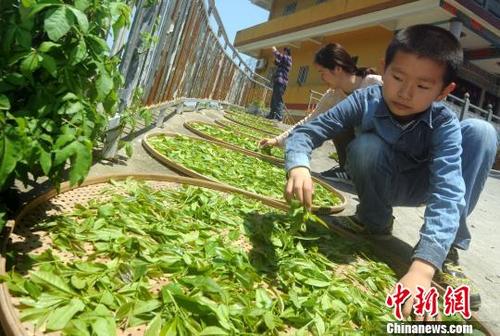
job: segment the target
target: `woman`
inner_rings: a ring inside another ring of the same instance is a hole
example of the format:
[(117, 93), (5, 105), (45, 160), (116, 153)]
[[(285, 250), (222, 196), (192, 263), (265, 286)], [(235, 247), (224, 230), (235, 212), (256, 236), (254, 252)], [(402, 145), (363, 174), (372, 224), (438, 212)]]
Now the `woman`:
[[(307, 122), (313, 119), (320, 114), (327, 111), (354, 91), (354, 90), (372, 85), (382, 85), (382, 79), (372, 68), (357, 68), (352, 58), (349, 54), (340, 44), (330, 43), (321, 48), (315, 55), (314, 64), (318, 71), (321, 75), (321, 79), (328, 84), (329, 88), (318, 103), (314, 111), (277, 137), (271, 139), (267, 138), (262, 139), (258, 144), (263, 147), (276, 146), (283, 146), (285, 140), (294, 128)], [(346, 154), (346, 146), (351, 141), (354, 136), (354, 130), (352, 129), (334, 138), (333, 141), (337, 150), (339, 166), (321, 173), (321, 176), (332, 180), (352, 184), (350, 178), (344, 169)]]

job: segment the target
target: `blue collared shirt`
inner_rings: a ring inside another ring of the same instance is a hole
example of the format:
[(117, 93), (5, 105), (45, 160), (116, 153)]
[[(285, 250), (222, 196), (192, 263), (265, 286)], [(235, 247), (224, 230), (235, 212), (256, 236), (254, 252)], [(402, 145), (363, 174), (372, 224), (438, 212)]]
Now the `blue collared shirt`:
[(423, 225), (420, 231), (420, 240), (415, 249), (413, 257), (425, 260), (440, 269), (458, 230), (460, 217), (465, 207), (465, 186), (461, 169), (462, 138), (460, 124), (454, 112), (440, 102), (433, 103), (426, 111), (422, 113), (407, 127), (402, 127), (393, 117), (383, 99), (381, 86), (372, 86), (356, 91), (331, 109), (304, 125), (295, 128), (286, 141), (286, 162), (285, 167), (287, 171), (295, 167), (302, 166), (309, 168), (310, 157), (312, 150), (342, 131), (354, 128), (360, 133), (368, 132), (376, 134), (405, 160), (398, 162), (397, 171), (401, 172), (419, 165), (427, 164), (430, 172), (429, 189)]

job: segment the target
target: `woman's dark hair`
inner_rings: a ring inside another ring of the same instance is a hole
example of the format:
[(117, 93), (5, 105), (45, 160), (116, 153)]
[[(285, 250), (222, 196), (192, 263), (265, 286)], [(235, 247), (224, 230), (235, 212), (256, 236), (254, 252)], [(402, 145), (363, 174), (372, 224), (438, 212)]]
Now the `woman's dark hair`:
[(286, 47), (285, 46), (284, 51), (287, 55), (291, 56), (291, 52), (290, 48)]
[(435, 26), (422, 24), (416, 25), (403, 29), (396, 34), (387, 48), (385, 58), (385, 66), (387, 67), (393, 60), (397, 52), (400, 51), (413, 54), (431, 59), (446, 66), (445, 75), (444, 73), (443, 80), (445, 87), (455, 79), (459, 67), (463, 60), (463, 52), (459, 41), (453, 34), (445, 29)]
[(350, 54), (344, 49), (342, 45), (335, 43), (329, 43), (318, 50), (315, 56), (314, 62), (319, 65), (323, 67), (328, 69), (333, 70), (338, 66), (342, 68), (346, 72), (363, 78), (370, 74), (378, 74), (373, 68), (361, 67), (363, 68), (358, 68)]

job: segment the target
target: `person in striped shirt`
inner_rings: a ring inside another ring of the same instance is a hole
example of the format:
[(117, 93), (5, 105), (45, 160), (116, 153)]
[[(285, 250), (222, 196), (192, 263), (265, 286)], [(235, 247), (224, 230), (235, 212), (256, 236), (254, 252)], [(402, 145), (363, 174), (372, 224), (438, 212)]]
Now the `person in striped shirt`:
[(291, 69), (292, 65), (292, 60), (291, 53), (290, 49), (286, 47), (283, 49), (283, 53), (279, 52), (273, 45), (272, 49), (275, 57), (275, 61), (276, 69), (273, 79), (273, 89), (271, 101), (270, 114), (266, 117), (269, 119), (276, 119), (280, 121), (283, 119), (283, 96), (285, 92), (288, 82), (288, 74)]

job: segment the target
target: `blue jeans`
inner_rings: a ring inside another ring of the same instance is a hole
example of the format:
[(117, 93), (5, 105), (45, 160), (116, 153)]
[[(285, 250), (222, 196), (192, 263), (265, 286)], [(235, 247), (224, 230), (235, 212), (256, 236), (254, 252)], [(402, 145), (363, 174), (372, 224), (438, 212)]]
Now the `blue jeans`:
[(283, 96), (286, 89), (286, 85), (278, 82), (274, 82), (270, 106), (270, 113), (269, 118), (274, 119), (280, 120), (280, 122), (283, 118)]
[[(430, 172), (428, 166), (430, 161), (415, 162), (413, 167), (408, 166), (408, 159), (393, 150), (379, 137), (372, 133), (363, 133), (356, 137), (347, 147), (347, 159), (346, 168), (353, 180), (360, 201), (357, 211), (357, 216), (367, 227), (371, 233), (384, 233), (389, 227), (392, 220), (392, 206), (416, 206), (425, 204), (430, 194), (429, 185)], [(467, 119), (461, 122), (462, 142), (462, 175), (466, 186), (465, 201), (466, 205), (460, 217), (459, 227), (452, 245), (462, 249), (468, 249), (471, 239), (471, 235), (466, 224), (466, 218), (473, 210), (477, 202), (495, 158), (497, 143), (496, 130), (487, 122), (476, 119)]]

